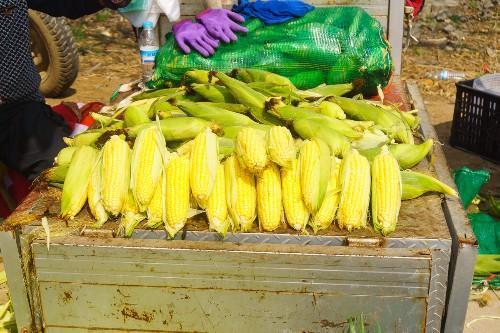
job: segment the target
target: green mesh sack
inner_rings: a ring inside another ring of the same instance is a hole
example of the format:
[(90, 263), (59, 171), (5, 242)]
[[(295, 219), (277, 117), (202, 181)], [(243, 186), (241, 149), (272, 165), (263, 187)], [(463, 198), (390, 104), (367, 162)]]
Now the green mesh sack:
[(479, 254), (500, 254), (500, 221), (487, 214), (481, 212), (481, 213), (472, 214), (468, 214), (469, 219), (474, 233), (478, 242), (478, 248)]
[(295, 19), (283, 24), (265, 26), (259, 19), (249, 19), (244, 25), (250, 30), (247, 34), (239, 36), (239, 40), (235, 43), (221, 45), (213, 56), (205, 58), (195, 52), (185, 55), (179, 49), (172, 34), (167, 34), (165, 43), (157, 55), (155, 72), (149, 86), (156, 87), (179, 83), (187, 70), (200, 69), (228, 72), (235, 68), (257, 68), (273, 72), (289, 78), (300, 89), (309, 89), (323, 83), (330, 84), (348, 83), (359, 78), (364, 80), (363, 93), (370, 95), (376, 94), (377, 85), (384, 87), (388, 84), (392, 71), (392, 64), (389, 44), (385, 38), (383, 29), (379, 22), (359, 7), (325, 7), (315, 9), (301, 18)]

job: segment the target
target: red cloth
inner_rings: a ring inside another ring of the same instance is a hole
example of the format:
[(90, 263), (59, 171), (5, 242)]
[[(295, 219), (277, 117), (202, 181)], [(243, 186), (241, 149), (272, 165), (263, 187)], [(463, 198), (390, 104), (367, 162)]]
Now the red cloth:
[(409, 6), (414, 8), (414, 17), (416, 18), (421, 11), (424, 5), (425, 1), (426, 0), (406, 0), (406, 6)]

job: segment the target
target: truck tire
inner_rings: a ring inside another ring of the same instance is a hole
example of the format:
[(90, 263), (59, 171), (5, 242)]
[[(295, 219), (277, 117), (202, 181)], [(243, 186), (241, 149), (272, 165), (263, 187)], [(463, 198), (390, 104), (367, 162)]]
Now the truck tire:
[(77, 77), (79, 65), (78, 55), (78, 51), (73, 39), (72, 33), (64, 18), (56, 18), (40, 12), (29, 10), (30, 34), (31, 45), (33, 60), (40, 74), (41, 78), (40, 90), (45, 97), (58, 97), (71, 86)]

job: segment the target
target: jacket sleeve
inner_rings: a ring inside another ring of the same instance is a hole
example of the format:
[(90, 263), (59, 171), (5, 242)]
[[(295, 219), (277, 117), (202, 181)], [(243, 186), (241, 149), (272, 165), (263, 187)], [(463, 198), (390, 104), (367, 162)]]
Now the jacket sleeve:
[(89, 14), (92, 14), (104, 8), (99, 2), (98, 0), (70, 0), (72, 1), (64, 0), (28, 0), (27, 2), (29, 8), (48, 14), (55, 17), (64, 16), (71, 19), (75, 19)]

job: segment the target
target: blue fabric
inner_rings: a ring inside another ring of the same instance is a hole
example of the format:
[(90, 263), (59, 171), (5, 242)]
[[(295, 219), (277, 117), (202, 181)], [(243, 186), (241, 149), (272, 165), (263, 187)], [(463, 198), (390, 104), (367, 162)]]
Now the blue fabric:
[(235, 12), (240, 14), (246, 18), (257, 18), (267, 25), (277, 24), (286, 22), (294, 18), (299, 18), (303, 16), (314, 9), (315, 7), (301, 1), (294, 0), (290, 1), (284, 0), (259, 0), (252, 2), (248, 0), (239, 0), (238, 5), (234, 5), (232, 9)]

